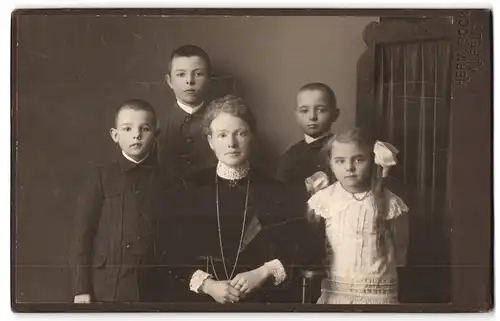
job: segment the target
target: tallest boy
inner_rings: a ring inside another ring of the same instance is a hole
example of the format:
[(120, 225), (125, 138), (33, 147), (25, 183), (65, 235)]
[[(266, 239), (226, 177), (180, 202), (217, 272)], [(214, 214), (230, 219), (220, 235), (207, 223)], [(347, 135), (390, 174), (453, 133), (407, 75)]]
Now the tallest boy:
[(191, 173), (210, 166), (215, 166), (216, 161), (207, 141), (203, 135), (201, 121), (206, 103), (205, 99), (211, 75), (211, 67), (210, 58), (203, 49), (193, 45), (185, 45), (174, 50), (170, 57), (168, 72), (164, 78), (175, 95), (176, 102), (168, 108), (166, 119), (162, 120), (159, 144), (159, 159), (161, 163), (168, 171), (168, 178), (174, 178), (185, 177)]

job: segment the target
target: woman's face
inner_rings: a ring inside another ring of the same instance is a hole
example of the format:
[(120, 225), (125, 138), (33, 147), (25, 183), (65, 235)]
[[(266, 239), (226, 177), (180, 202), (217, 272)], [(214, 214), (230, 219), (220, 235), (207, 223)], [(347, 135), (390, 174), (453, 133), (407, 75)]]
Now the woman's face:
[(224, 112), (221, 112), (212, 122), (210, 126), (211, 132), (208, 136), (208, 140), (211, 148), (220, 162), (232, 167), (239, 165), (247, 161), (250, 155), (250, 145), (252, 138), (252, 134), (248, 125), (243, 119)]

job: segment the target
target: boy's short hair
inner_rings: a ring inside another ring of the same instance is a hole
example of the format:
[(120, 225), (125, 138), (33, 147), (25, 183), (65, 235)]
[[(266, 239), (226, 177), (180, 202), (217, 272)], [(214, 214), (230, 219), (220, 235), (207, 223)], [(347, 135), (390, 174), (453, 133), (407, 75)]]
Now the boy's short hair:
[(313, 82), (305, 85), (300, 88), (299, 92), (317, 90), (322, 91), (326, 97), (330, 105), (334, 110), (337, 109), (337, 105), (336, 96), (333, 90), (327, 85), (323, 83), (319, 82)]
[(216, 117), (222, 113), (227, 113), (234, 116), (239, 118), (246, 122), (249, 127), (250, 131), (255, 134), (257, 125), (256, 124), (256, 120), (251, 110), (244, 102), (241, 98), (235, 95), (230, 94), (223, 97), (213, 100), (207, 107), (205, 111), (202, 123), (203, 130), (205, 135), (209, 135), (211, 132), (211, 123)]
[(210, 77), (212, 71), (210, 58), (206, 52), (201, 48), (197, 46), (193, 45), (184, 45), (179, 47), (173, 51), (170, 57), (168, 67), (168, 74), (170, 75), (172, 68), (172, 63), (174, 58), (179, 57), (192, 57), (194, 56), (202, 58), (205, 62), (207, 70), (207, 73)]
[(123, 102), (116, 108), (114, 117), (115, 123), (115, 127), (117, 124), (118, 116), (121, 111), (127, 109), (135, 110), (136, 111), (145, 111), (149, 113), (153, 116), (153, 121), (155, 126), (158, 128), (158, 119), (155, 111), (153, 107), (146, 101), (141, 99), (135, 98), (134, 99), (130, 99)]

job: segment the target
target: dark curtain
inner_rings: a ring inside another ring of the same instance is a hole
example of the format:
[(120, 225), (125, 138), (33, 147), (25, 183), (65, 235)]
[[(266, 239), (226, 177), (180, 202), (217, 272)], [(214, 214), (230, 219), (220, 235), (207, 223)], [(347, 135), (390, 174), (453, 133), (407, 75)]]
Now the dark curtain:
[(436, 302), (450, 302), (450, 271), (448, 267), (450, 259), (449, 237), (451, 232), (446, 213), (447, 200), (449, 152), (451, 110), (450, 109), (450, 79), (451, 44), (447, 41), (426, 41), (380, 45), (376, 46), (375, 129), (379, 139), (393, 143), (400, 150), (399, 163), (391, 173), (402, 188), (398, 190), (411, 208), (410, 241), (408, 256), (408, 267), (402, 270), (401, 291), (401, 301)]

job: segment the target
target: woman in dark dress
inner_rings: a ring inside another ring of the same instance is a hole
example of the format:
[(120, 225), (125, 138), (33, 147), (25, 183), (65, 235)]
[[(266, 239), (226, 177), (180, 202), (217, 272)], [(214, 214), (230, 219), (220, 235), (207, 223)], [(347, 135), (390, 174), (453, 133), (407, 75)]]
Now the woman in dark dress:
[(202, 171), (184, 180), (184, 191), (178, 194), (176, 201), (178, 209), (169, 218), (170, 225), (175, 227), (175, 246), (170, 240), (169, 251), (182, 262), (168, 271), (184, 286), (184, 293), (177, 292), (176, 301), (215, 301), (221, 303), (252, 302), (299, 302), (301, 293), (292, 293), (287, 286), (298, 279), (293, 267), (299, 237), (297, 233), (305, 224), (304, 214), (306, 204), (295, 204), (293, 194), (280, 182), (267, 176), (252, 166), (249, 161), (256, 128), (255, 120), (250, 110), (240, 98), (230, 95), (214, 101), (207, 107), (203, 125), (208, 141), (218, 160), (218, 166)]

